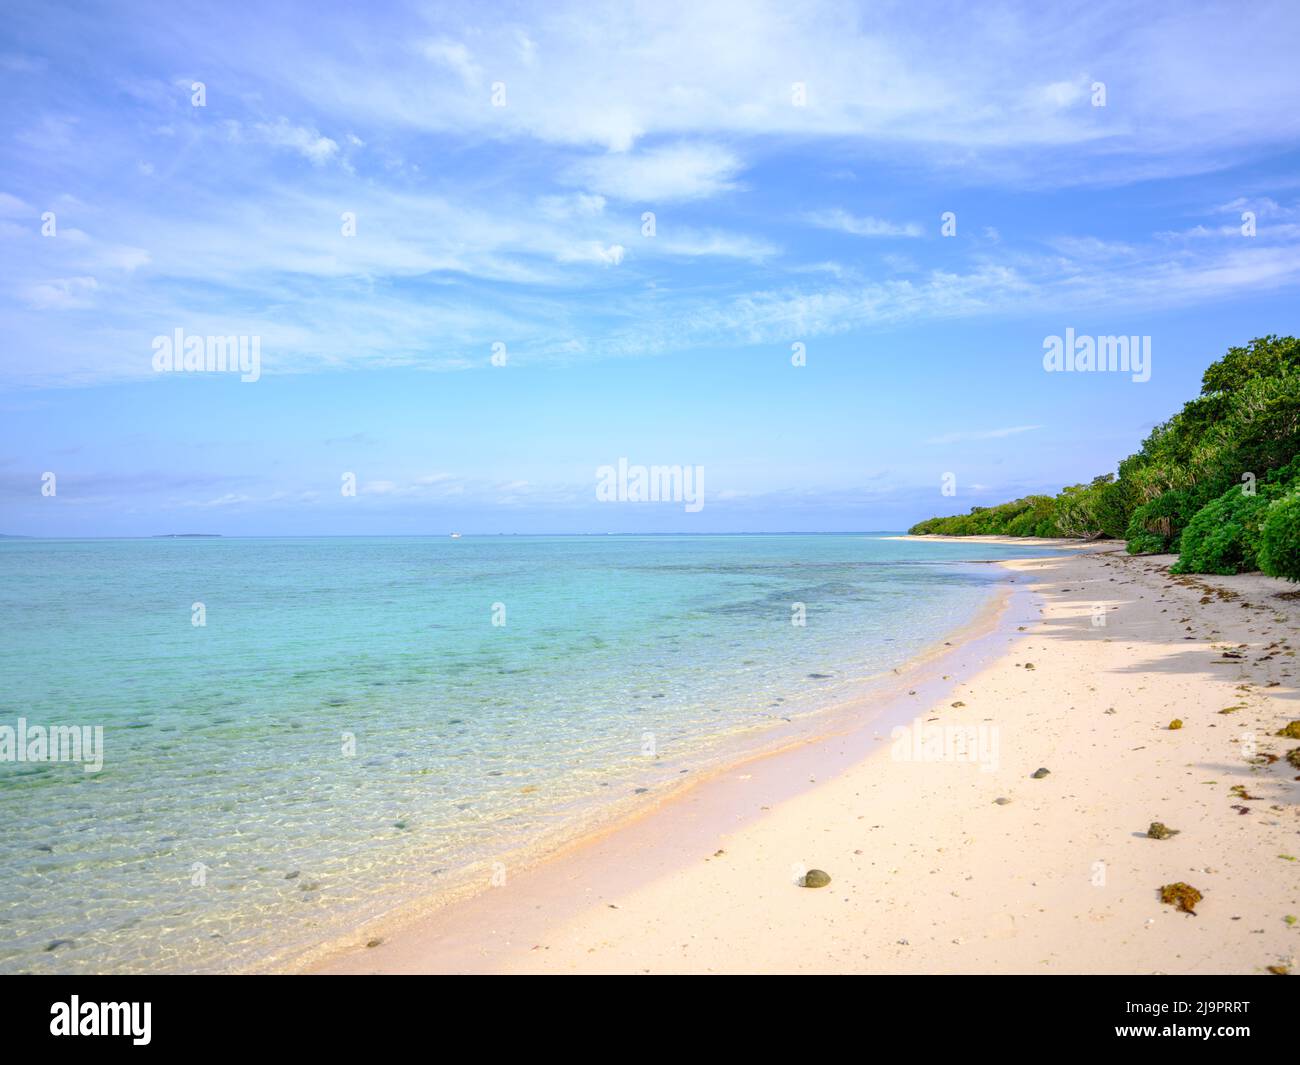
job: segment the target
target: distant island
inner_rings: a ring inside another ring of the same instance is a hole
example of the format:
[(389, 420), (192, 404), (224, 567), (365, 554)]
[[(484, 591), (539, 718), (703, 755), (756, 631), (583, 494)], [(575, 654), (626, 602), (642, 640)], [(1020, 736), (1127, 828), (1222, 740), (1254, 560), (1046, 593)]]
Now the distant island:
[(189, 533), (174, 534), (157, 534), (150, 538), (221, 538), (221, 534)]

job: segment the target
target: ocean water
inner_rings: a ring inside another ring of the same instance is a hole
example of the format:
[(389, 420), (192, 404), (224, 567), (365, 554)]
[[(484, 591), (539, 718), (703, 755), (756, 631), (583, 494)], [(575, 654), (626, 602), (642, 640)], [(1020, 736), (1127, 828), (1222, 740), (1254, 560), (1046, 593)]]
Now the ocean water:
[[(263, 967), (408, 899), (499, 874), (494, 859), (623, 802), (636, 802), (718, 759), (732, 741), (817, 712), (971, 620), (991, 595), (1001, 573), (971, 561), (1048, 552), (970, 544), (914, 543), (863, 535), (82, 540), (0, 542), (0, 724), (101, 726), (105, 751), (100, 772), (69, 763), (0, 761), (0, 972), (228, 971)], [(804, 604), (806, 625), (792, 625), (795, 604)]]

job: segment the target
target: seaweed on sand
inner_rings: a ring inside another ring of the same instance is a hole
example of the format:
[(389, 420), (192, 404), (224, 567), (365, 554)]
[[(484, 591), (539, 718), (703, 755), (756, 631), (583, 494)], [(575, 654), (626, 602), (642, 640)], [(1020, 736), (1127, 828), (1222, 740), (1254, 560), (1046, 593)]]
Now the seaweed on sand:
[(1160, 888), (1160, 900), (1167, 905), (1176, 905), (1179, 911), (1195, 915), (1195, 906), (1202, 901), (1203, 895), (1195, 888), (1183, 881), (1165, 885)]

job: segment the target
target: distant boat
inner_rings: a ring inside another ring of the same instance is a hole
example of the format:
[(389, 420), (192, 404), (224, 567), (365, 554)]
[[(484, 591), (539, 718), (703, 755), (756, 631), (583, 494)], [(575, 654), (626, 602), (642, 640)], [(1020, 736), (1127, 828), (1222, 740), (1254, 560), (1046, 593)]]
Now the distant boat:
[(457, 532), (453, 532), (450, 534), (450, 538), (457, 539), (461, 538), (461, 533)]

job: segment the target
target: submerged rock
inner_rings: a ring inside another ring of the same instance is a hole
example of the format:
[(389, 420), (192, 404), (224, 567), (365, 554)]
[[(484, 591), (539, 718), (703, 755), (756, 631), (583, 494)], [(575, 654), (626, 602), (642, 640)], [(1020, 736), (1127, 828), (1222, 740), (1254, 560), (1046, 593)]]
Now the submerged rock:
[(800, 879), (800, 886), (807, 888), (820, 888), (828, 885), (831, 881), (829, 874), (819, 869), (811, 869)]

